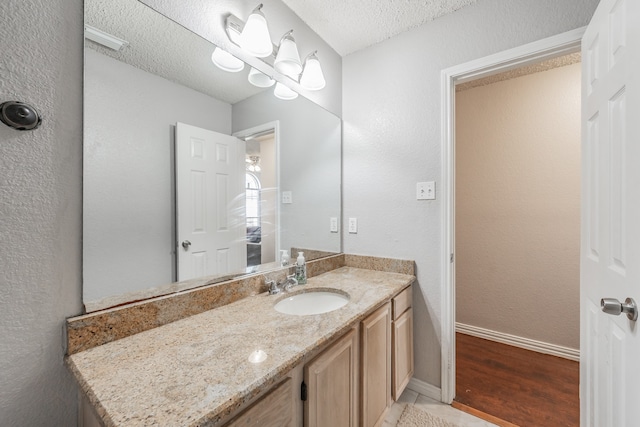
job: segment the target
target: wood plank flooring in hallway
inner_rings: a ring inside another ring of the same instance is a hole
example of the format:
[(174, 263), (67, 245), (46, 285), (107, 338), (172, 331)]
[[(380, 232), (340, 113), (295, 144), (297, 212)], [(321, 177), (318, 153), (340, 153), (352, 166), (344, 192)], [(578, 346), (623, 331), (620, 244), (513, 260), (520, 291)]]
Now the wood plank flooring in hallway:
[(534, 426), (541, 427), (579, 426), (579, 363), (574, 361), (535, 352), (463, 334), (456, 333), (456, 402), (522, 427)]

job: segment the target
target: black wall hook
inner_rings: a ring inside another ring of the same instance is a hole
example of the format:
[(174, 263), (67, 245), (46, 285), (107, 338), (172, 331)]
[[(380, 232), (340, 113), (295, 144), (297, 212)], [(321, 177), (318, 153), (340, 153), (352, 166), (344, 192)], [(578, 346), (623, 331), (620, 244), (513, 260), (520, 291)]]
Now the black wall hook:
[(17, 101), (6, 101), (0, 105), (0, 121), (12, 128), (20, 131), (33, 130), (41, 126), (42, 120), (35, 108), (27, 104)]

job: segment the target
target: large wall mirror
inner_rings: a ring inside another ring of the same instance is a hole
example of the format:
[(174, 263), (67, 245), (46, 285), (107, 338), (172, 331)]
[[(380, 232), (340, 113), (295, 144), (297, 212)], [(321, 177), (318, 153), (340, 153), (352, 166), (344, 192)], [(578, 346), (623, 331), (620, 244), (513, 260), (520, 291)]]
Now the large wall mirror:
[(273, 96), (273, 87), (265, 89), (251, 85), (247, 79), (251, 66), (236, 74), (218, 69), (210, 59), (216, 46), (136, 0), (85, 0), (85, 23), (129, 43), (119, 51), (85, 39), (83, 222), (83, 298), (87, 312), (199, 285), (280, 266), (280, 250), (304, 249), (308, 259), (341, 251), (341, 234), (330, 229), (331, 219), (341, 220), (341, 120), (302, 96), (286, 101)]

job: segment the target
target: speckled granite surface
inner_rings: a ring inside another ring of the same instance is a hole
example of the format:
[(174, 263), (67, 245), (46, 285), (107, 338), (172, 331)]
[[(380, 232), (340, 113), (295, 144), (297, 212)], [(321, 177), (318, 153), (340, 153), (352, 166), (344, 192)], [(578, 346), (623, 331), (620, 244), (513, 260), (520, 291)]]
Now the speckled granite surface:
[[(283, 281), (287, 274), (293, 274), (293, 267), (281, 268), (272, 271), (217, 284), (207, 284), (206, 278), (177, 283), (175, 285), (178, 290), (186, 282), (191, 288), (178, 291), (172, 294), (160, 296), (67, 319), (67, 353), (71, 354), (85, 350), (163, 325), (237, 301), (248, 296), (254, 295), (267, 291), (265, 280)], [(308, 278), (336, 269), (345, 265), (344, 254), (311, 261), (307, 263)], [(199, 280), (199, 286), (192, 286)]]
[[(346, 306), (329, 313), (303, 317), (280, 314), (272, 306), (285, 295), (261, 294), (244, 298), (236, 302), (68, 356), (65, 361), (106, 426), (214, 426), (259, 393), (269, 388), (294, 367), (306, 361), (306, 356), (318, 347), (330, 342), (413, 281), (415, 276), (347, 267), (342, 267), (310, 279), (308, 284), (295, 289), (289, 293), (321, 287), (331, 287), (347, 292), (351, 300)], [(258, 364), (251, 364), (247, 358), (256, 349), (267, 353), (267, 360)]]
[(405, 260), (390, 258), (386, 258), (349, 254), (345, 254), (345, 266), (381, 271), (392, 272), (404, 274), (415, 275), (415, 262), (411, 260)]

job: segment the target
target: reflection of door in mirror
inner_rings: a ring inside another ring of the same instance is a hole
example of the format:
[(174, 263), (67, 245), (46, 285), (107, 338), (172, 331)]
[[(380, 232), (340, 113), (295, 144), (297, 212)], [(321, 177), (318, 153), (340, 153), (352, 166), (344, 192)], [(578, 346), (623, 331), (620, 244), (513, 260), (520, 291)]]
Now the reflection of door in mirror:
[(265, 125), (263, 130), (256, 131), (255, 129), (243, 134), (241, 138), (246, 141), (246, 185), (247, 249), (247, 267), (275, 262), (277, 250), (277, 182), (276, 140), (275, 129), (270, 125)]
[(245, 163), (242, 154), (245, 150), (245, 142), (237, 138), (178, 122), (176, 128), (176, 216), (178, 240), (178, 280), (186, 280), (204, 276), (228, 274), (246, 268), (245, 223), (245, 201), (243, 195)]

